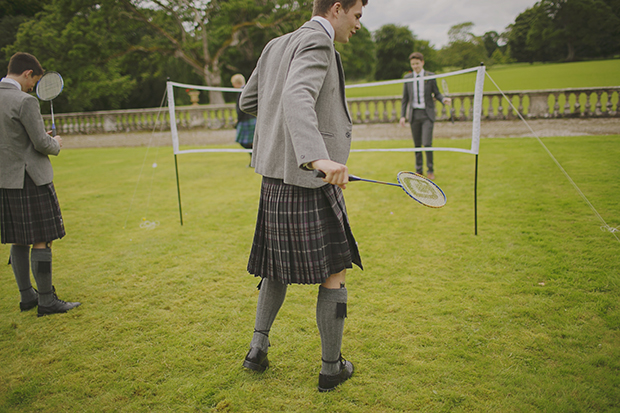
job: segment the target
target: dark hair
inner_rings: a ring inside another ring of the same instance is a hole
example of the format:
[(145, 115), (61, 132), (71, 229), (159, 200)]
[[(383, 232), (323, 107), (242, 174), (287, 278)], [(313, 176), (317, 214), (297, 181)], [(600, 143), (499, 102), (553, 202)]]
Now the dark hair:
[(417, 59), (423, 62), (424, 61), (424, 57), (422, 53), (418, 52), (414, 52), (410, 54), (409, 59), (409, 60), (416, 59)]
[(39, 62), (36, 57), (27, 53), (19, 52), (14, 54), (11, 58), (9, 62), (8, 69), (8, 74), (15, 75), (21, 75), (24, 71), (32, 70), (34, 76), (41, 76), (44, 72), (43, 68)]
[[(355, 5), (356, 5), (358, 0), (314, 0), (313, 9), (313, 16), (325, 16), (328, 12), (331, 7), (336, 3), (341, 3), (342, 7), (346, 13), (349, 9)], [(363, 6), (367, 6), (368, 0), (361, 0)]]

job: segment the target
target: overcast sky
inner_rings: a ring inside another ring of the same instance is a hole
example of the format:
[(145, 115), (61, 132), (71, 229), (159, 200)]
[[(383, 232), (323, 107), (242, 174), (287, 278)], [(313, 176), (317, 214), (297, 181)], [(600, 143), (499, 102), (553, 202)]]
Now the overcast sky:
[(368, 4), (363, 11), (362, 24), (372, 32), (387, 24), (394, 24), (402, 26), (408, 26), (419, 39), (430, 40), (431, 44), (438, 48), (446, 45), (448, 41), (447, 33), (451, 26), (465, 22), (474, 22), (474, 35), (482, 35), (486, 32), (494, 30), (501, 34), (507, 26), (512, 23), (519, 14), (535, 4), (537, 0), (432, 0), (428, 1), (414, 0), (369, 0)]

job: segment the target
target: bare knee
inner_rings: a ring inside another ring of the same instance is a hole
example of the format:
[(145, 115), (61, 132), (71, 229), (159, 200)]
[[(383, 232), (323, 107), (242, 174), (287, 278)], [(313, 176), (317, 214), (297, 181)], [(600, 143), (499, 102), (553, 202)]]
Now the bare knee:
[(340, 286), (344, 286), (345, 282), (346, 269), (338, 273), (330, 275), (327, 280), (323, 283), (320, 285), (324, 287), (324, 288), (333, 289), (338, 289), (342, 287)]
[(39, 242), (41, 243), (37, 243), (33, 244), (33, 249), (40, 249), (51, 248), (52, 242)]

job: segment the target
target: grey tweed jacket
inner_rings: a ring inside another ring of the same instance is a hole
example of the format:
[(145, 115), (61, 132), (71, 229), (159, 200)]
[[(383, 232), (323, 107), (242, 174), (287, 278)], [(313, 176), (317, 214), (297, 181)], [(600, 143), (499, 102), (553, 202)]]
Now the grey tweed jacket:
[(43, 120), (40, 113), (39, 101), (35, 97), (21, 91), (15, 85), (0, 81), (0, 188), (9, 189), (22, 189), (24, 182), (24, 175), (26, 171), (37, 186), (53, 182), (53, 170), (48, 155), (57, 155), (60, 150), (60, 144), (46, 133)]
[(272, 40), (265, 48), (240, 97), (240, 108), (244, 111), (257, 116), (252, 162), (257, 173), (267, 177), (282, 179), (285, 183), (314, 189), (327, 184), (316, 177), (312, 173), (301, 168), (303, 164), (320, 159), (328, 159), (344, 164), (348, 159), (351, 142), (352, 122), (346, 102), (344, 87), (344, 74), (339, 56), (332, 41), (321, 24), (315, 21), (309, 21), (295, 31)]

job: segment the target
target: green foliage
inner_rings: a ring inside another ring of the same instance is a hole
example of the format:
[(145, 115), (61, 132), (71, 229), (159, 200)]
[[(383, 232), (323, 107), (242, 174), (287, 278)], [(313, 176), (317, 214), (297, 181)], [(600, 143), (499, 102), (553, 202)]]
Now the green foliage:
[(495, 51), (499, 49), (498, 42), (501, 36), (495, 31), (486, 32), (482, 37), (482, 40), (487, 53), (487, 56), (490, 57), (494, 54)]
[[(223, 75), (227, 80), (236, 71), (249, 76), (264, 45), (275, 36), (295, 29), (310, 17), (311, 1), (272, 0), (265, 2), (247, 0), (199, 2), (171, 1), (166, 3), (116, 0), (50, 0), (44, 4), (45, 12), (33, 16), (26, 16), (14, 11), (15, 16), (3, 17), (0, 23), (0, 31), (14, 34), (1, 37), (7, 46), (4, 51), (6, 57), (17, 51), (26, 51), (35, 54), (46, 69), (59, 71), (64, 76), (66, 88), (55, 105), (64, 112), (160, 106), (167, 78), (187, 83), (221, 85)], [(209, 102), (205, 94), (203, 103)]]
[(391, 24), (387, 24), (374, 32), (374, 38), (377, 54), (377, 63), (375, 74), (375, 79), (380, 80), (401, 78), (406, 72), (410, 71), (409, 55), (414, 51), (415, 43), (414, 35), (408, 27)]
[[(19, 313), (19, 296), (10, 266), (5, 265), (10, 246), (0, 245), (0, 338), (0, 412), (77, 412), (271, 412), (278, 411), (397, 412), (410, 411), (449, 412), (615, 411), (619, 404), (620, 334), (619, 242), (612, 233), (600, 231), (600, 222), (539, 144), (533, 138), (483, 139), (481, 146), (478, 194), (479, 236), (473, 236), (473, 157), (444, 151), (436, 154), (437, 183), (448, 193), (448, 204), (440, 211), (421, 207), (396, 188), (358, 182), (349, 184), (345, 192), (351, 222), (366, 269), (348, 271), (349, 304), (342, 353), (356, 364), (356, 375), (332, 394), (320, 394), (316, 389), (320, 363), (320, 342), (315, 320), (316, 286), (291, 286), (271, 333), (270, 369), (263, 374), (250, 374), (240, 367), (252, 335), (257, 297), (256, 279), (245, 272), (256, 216), (261, 179), (247, 166), (247, 154), (191, 154), (178, 156), (185, 225), (179, 226), (173, 155), (169, 148), (144, 148), (65, 150), (54, 160), (55, 182), (69, 235), (54, 244), (54, 281), (61, 299), (82, 301), (83, 305), (67, 314), (37, 318), (34, 312)], [(618, 226), (619, 135), (544, 138), (545, 143), (609, 225)], [(396, 171), (412, 169), (412, 153), (351, 153), (349, 170), (363, 177), (394, 181)], [(411, 141), (355, 142), (354, 148), (408, 148)], [(437, 139), (436, 147), (469, 148), (469, 140)], [(143, 219), (160, 223), (154, 230), (140, 229)]]
[(440, 60), (439, 52), (429, 43), (431, 42), (427, 40), (415, 39), (415, 47), (414, 51), (422, 53), (424, 57), (424, 69), (433, 72), (437, 72), (441, 70), (443, 66)]
[(516, 17), (514, 24), (509, 27), (508, 42), (513, 57), (518, 61), (551, 61), (563, 59), (569, 61), (587, 58), (608, 57), (620, 52), (620, 7), (617, 0), (542, 0)]
[(449, 38), (449, 44), (441, 49), (439, 55), (443, 66), (448, 66), (462, 68), (466, 68), (476, 66), (487, 60), (487, 52), (483, 38), (474, 35), (472, 31), (474, 24), (470, 22), (453, 25), (448, 32)]
[(12, 44), (15, 40), (15, 36), (21, 24), (35, 16), (35, 14), (43, 9), (43, 5), (38, 0), (0, 0), (0, 76), (4, 76), (7, 72), (10, 55), (5, 57), (3, 49)]
[(354, 80), (365, 79), (370, 79), (373, 75), (376, 63), (376, 50), (370, 31), (363, 26), (350, 40), (347, 44), (336, 43), (336, 48), (340, 53), (343, 66), (346, 78)]

